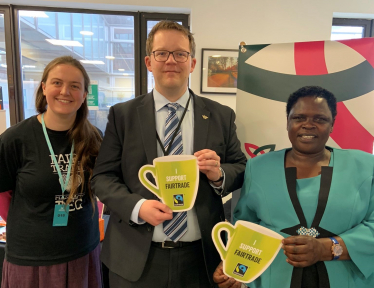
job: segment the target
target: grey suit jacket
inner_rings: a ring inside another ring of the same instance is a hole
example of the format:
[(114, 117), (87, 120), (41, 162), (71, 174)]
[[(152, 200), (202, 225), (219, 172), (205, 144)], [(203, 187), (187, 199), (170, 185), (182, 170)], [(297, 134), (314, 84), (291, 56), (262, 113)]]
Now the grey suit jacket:
[[(101, 259), (111, 271), (130, 281), (136, 281), (141, 277), (148, 255), (154, 227), (147, 223), (143, 225), (137, 225), (130, 222), (131, 213), (137, 202), (142, 199), (156, 199), (156, 197), (143, 186), (138, 179), (138, 171), (144, 165), (153, 163), (153, 159), (157, 157), (157, 148), (154, 101), (152, 92), (126, 102), (115, 105), (110, 108), (106, 131), (96, 163), (91, 184), (97, 196), (111, 211), (111, 215), (102, 249)], [(235, 116), (233, 110), (214, 101), (194, 95), (192, 91), (194, 107), (194, 152), (204, 149), (214, 150), (221, 157), (221, 166), (225, 172), (225, 194), (241, 187), (243, 182), (246, 159), (240, 148), (240, 143), (236, 135)], [(221, 260), (211, 238), (211, 231), (216, 222), (225, 221), (221, 198), (210, 185), (205, 174), (200, 173), (200, 181), (195, 206), (201, 234), (205, 262), (211, 283), (214, 270)]]

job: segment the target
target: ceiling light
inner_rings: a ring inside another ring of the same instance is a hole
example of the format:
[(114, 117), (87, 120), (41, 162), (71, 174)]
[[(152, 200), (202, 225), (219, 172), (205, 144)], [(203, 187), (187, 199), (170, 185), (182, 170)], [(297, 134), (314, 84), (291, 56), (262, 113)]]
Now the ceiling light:
[(1, 67), (7, 68), (7, 65), (5, 64), (0, 64)]
[(105, 58), (111, 60), (115, 59), (115, 57), (113, 56), (105, 56)]
[(129, 76), (129, 74), (127, 73), (123, 73), (124, 76)]
[(126, 70), (122, 68), (121, 68), (120, 68), (117, 70), (122, 72)]
[(19, 16), (29, 17), (40, 18), (49, 18), (49, 17), (45, 12), (41, 11), (31, 11), (21, 10), (23, 11), (19, 11)]
[(36, 66), (32, 65), (23, 65), (22, 68), (36, 68)]
[(80, 31), (80, 34), (83, 35), (88, 36), (92, 36), (94, 33), (90, 31)]
[(86, 64), (99, 64), (101, 65), (106, 64), (102, 61), (96, 60), (80, 60), (81, 63)]
[(64, 40), (48, 39), (44, 39), (48, 42), (54, 45), (65, 46), (70, 46), (83, 47), (83, 46), (80, 42), (76, 41)]
[(214, 55), (210, 56), (216, 58), (217, 57), (221, 57), (221, 55)]

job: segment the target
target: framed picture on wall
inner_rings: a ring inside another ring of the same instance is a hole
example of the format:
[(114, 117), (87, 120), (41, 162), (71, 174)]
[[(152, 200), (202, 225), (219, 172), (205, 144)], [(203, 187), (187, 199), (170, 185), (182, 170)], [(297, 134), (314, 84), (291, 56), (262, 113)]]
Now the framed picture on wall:
[(222, 94), (236, 94), (237, 86), (238, 62), (238, 56), (239, 50), (231, 49), (213, 49), (203, 48), (202, 51), (201, 76), (201, 93)]

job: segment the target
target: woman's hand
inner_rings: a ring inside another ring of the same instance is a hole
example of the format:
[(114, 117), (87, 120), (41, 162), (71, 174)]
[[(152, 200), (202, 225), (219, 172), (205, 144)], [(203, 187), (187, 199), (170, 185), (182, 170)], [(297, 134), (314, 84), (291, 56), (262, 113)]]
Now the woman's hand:
[[(284, 253), (287, 257), (286, 261), (290, 264), (296, 267), (306, 267), (312, 265), (317, 262), (321, 260), (325, 254), (325, 248), (323, 244), (317, 239), (311, 236), (292, 236), (282, 240)], [(332, 256), (330, 251), (330, 261)]]
[[(290, 264), (296, 267), (306, 267), (314, 264), (319, 261), (331, 261), (333, 258), (331, 247), (332, 249), (332, 242), (330, 238), (319, 238), (317, 239), (310, 236), (292, 236), (282, 240), (284, 253), (287, 257), (286, 261)], [(351, 259), (346, 246), (344, 242), (341, 237), (335, 235), (335, 239), (339, 242), (343, 250), (343, 254), (339, 257), (339, 260), (349, 260)]]
[(215, 283), (217, 283), (219, 288), (238, 288), (242, 287), (242, 283), (238, 282), (234, 279), (227, 276), (223, 273), (223, 263), (221, 262), (217, 267), (213, 275), (213, 279)]

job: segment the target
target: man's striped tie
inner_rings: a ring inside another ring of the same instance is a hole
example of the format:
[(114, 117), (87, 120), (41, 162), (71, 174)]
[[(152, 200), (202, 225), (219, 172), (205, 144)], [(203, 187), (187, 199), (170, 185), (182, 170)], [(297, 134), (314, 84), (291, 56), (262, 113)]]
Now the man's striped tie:
[[(187, 212), (173, 212), (173, 217), (171, 220), (167, 220), (163, 222), (163, 230), (166, 235), (172, 240), (176, 243), (187, 231)], [(177, 109), (180, 105), (177, 103), (170, 103), (166, 105), (168, 109), (168, 113), (165, 124), (165, 129), (164, 148), (166, 152), (169, 147), (171, 139), (179, 123), (179, 120), (176, 114)], [(169, 155), (179, 155), (183, 153), (183, 149), (182, 136), (181, 129), (179, 129), (170, 149)]]

